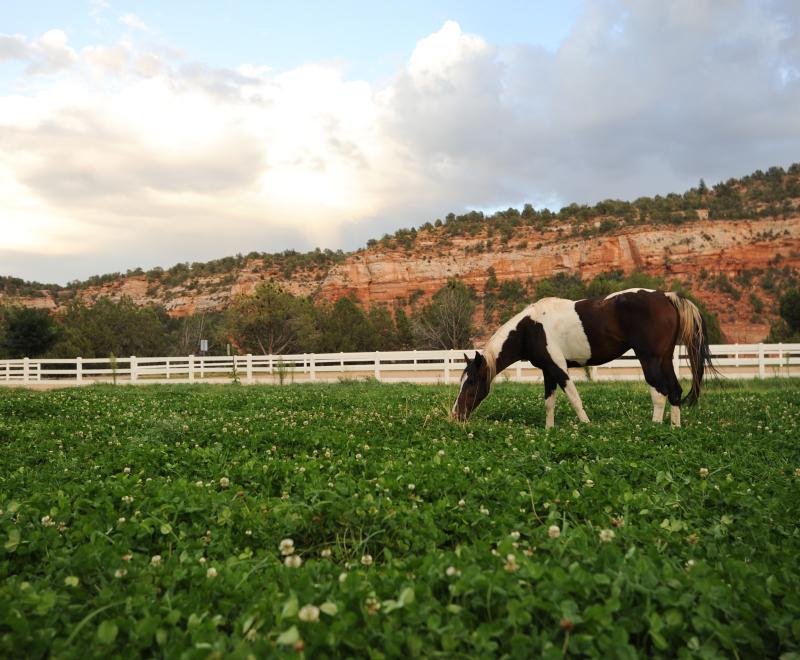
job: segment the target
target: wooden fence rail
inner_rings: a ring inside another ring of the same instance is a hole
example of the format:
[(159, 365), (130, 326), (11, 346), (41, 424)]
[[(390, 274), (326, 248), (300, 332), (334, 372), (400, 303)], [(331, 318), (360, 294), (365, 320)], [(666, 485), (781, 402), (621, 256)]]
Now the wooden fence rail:
[[(464, 363), (463, 350), (436, 350), (432, 351), (415, 351), (268, 355), (148, 357), (15, 359), (0, 361), (0, 385), (82, 385), (101, 382), (136, 384), (217, 382), (266, 383), (307, 382), (333, 382), (349, 379), (374, 378), (382, 382), (457, 383)], [(713, 359), (722, 374), (729, 378), (758, 378), (800, 376), (800, 344), (728, 344), (710, 346)], [(604, 365), (571, 370), (571, 377), (577, 380), (642, 380), (643, 376), (636, 357), (630, 351), (620, 358)], [(528, 363), (516, 362), (499, 375), (500, 380), (541, 382), (541, 372)], [(674, 364), (680, 377), (687, 378), (690, 374), (684, 346), (675, 349)]]

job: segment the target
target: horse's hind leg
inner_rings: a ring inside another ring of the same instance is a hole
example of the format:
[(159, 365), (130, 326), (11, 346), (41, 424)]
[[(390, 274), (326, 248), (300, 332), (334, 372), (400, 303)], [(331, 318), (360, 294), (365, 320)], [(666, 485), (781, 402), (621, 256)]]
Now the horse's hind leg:
[(670, 422), (673, 427), (681, 427), (681, 410), (680, 405), (682, 393), (682, 388), (674, 371), (671, 353), (663, 356), (661, 362), (661, 372), (663, 381), (666, 383), (667, 391), (667, 396), (671, 405), (670, 414)]
[(667, 396), (659, 392), (652, 386), (650, 386), (650, 392), (653, 405), (653, 416), (652, 421), (659, 424), (663, 422), (663, 417)]
[(652, 421), (656, 423), (662, 423), (665, 405), (669, 392), (669, 387), (668, 380), (663, 372), (663, 362), (655, 356), (643, 354), (635, 351), (642, 367), (646, 382), (650, 387), (651, 398), (653, 405), (653, 414)]

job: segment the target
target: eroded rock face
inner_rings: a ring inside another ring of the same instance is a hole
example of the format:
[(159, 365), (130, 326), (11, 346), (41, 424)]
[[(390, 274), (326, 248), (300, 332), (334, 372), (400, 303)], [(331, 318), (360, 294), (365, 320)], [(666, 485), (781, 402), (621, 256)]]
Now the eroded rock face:
[[(488, 238), (485, 234), (450, 238), (445, 244), (440, 236), (421, 231), (412, 250), (390, 250), (377, 246), (348, 256), (344, 261), (329, 268), (297, 272), (287, 279), (276, 269), (265, 269), (261, 260), (250, 261), (233, 275), (198, 278), (179, 286), (167, 287), (148, 281), (144, 275), (129, 276), (78, 292), (78, 298), (89, 303), (105, 296), (116, 299), (129, 295), (136, 303), (163, 305), (172, 316), (184, 316), (198, 311), (224, 309), (237, 294), (250, 294), (261, 281), (273, 280), (294, 294), (332, 301), (344, 295), (353, 295), (364, 305), (389, 304), (415, 297), (426, 300), (455, 276), (482, 293), (491, 266), (500, 282), (513, 279), (536, 281), (560, 273), (579, 275), (584, 281), (611, 270), (637, 271), (687, 282), (699, 298), (718, 315), (728, 341), (751, 342), (763, 340), (778, 309), (772, 294), (757, 287), (753, 289), (765, 303), (763, 313), (754, 321), (748, 293), (737, 300), (728, 294), (702, 286), (701, 271), (712, 277), (721, 273), (730, 279), (749, 270), (765, 270), (771, 265), (800, 268), (800, 216), (786, 219), (764, 219), (749, 221), (699, 221), (678, 226), (646, 225), (627, 227), (617, 232), (583, 238), (564, 235), (564, 228), (541, 231), (521, 227), (507, 245), (502, 245), (496, 236), (490, 251), (478, 251)], [(59, 310), (67, 303), (48, 293), (43, 297), (16, 300), (26, 305)]]

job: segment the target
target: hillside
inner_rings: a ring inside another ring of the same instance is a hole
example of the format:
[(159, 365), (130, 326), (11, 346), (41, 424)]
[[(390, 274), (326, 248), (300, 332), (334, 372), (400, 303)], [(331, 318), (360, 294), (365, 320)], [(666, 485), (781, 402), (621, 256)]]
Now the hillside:
[[(513, 288), (516, 296), (533, 296), (535, 282), (559, 274), (587, 281), (607, 271), (640, 272), (663, 278), (668, 283), (679, 279), (719, 317), (722, 330), (729, 341), (748, 342), (763, 339), (777, 313), (776, 299), (783, 287), (795, 282), (800, 266), (800, 164), (786, 170), (775, 168), (708, 187), (703, 183), (681, 195), (639, 199), (633, 202), (606, 201), (591, 207), (571, 205), (558, 212), (510, 209), (488, 217), (476, 212), (448, 218), (369, 242), (367, 247), (351, 254), (319, 250), (306, 254), (287, 252), (276, 255), (252, 253), (201, 264), (179, 264), (171, 268), (99, 276), (63, 287), (0, 277), (0, 301), (59, 311), (75, 298), (90, 303), (100, 298), (130, 296), (137, 304), (163, 306), (172, 317), (225, 308), (236, 294), (251, 292), (261, 281), (274, 280), (295, 294), (330, 300), (353, 294), (365, 306), (381, 304), (414, 306), (427, 299), (453, 277), (473, 286), (483, 302)], [(492, 318), (480, 308), (481, 319), (491, 328)]]

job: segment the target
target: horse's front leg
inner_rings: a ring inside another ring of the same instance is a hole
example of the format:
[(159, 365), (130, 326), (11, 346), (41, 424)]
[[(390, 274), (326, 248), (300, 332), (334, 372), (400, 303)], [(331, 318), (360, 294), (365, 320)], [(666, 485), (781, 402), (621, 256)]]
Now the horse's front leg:
[(556, 378), (546, 372), (544, 375), (544, 391), (546, 415), (546, 428), (549, 429), (554, 427), (554, 418), (556, 391), (558, 386), (558, 382)]
[(566, 383), (563, 388), (569, 399), (580, 421), (586, 423), (590, 421), (583, 407), (582, 401), (572, 380), (567, 378)]

